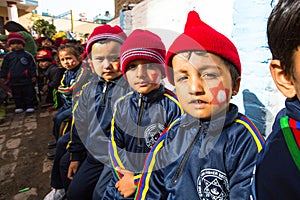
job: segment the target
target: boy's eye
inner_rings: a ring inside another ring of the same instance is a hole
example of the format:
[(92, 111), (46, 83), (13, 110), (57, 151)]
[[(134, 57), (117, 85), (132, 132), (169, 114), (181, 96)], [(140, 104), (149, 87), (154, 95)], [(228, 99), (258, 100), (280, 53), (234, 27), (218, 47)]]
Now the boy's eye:
[(120, 57), (113, 57), (109, 58), (110, 61), (113, 62), (120, 62)]
[(208, 72), (204, 73), (200, 76), (204, 79), (207, 79), (208, 80), (217, 78), (219, 75), (217, 73), (213, 73)]
[(147, 69), (153, 69), (157, 67), (158, 68), (160, 68), (160, 64), (154, 63), (146, 63), (148, 64), (143, 64), (143, 68), (144, 67)]
[(189, 78), (186, 76), (180, 76), (176, 78), (176, 82), (184, 81), (185, 80)]
[(103, 62), (104, 59), (100, 57), (98, 57), (94, 59), (99, 62)]
[(127, 69), (130, 70), (134, 69), (138, 66), (137, 65), (131, 64), (127, 66)]

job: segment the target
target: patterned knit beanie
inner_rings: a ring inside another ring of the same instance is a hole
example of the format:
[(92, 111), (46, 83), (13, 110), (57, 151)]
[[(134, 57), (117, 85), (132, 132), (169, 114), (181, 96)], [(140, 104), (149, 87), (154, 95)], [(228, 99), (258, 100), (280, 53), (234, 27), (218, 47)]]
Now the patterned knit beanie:
[[(125, 74), (127, 66), (131, 61), (138, 60), (138, 59), (151, 61), (151, 62), (155, 63), (159, 63), (163, 66), (165, 62), (165, 58), (166, 50), (164, 45), (160, 37), (157, 35), (147, 30), (135, 29), (129, 36), (125, 41), (121, 48), (120, 52), (121, 56), (121, 70), (123, 75)], [(161, 69), (163, 76), (165, 75), (164, 70), (163, 68)]]
[(92, 45), (96, 42), (100, 40), (110, 39), (118, 42), (122, 44), (125, 40), (127, 36), (119, 26), (115, 26), (113, 27), (109, 25), (106, 24), (106, 25), (99, 26), (95, 28), (89, 37), (86, 46), (86, 53), (89, 54), (91, 50)]
[(241, 65), (239, 57), (237, 50), (235, 46), (227, 37), (222, 34), (218, 32), (207, 24), (202, 21), (201, 20), (197, 12), (191, 10), (188, 14), (187, 21), (185, 25), (184, 33), (178, 36), (172, 44), (169, 49), (167, 53), (166, 60), (166, 64), (165, 68), (166, 74), (170, 83), (174, 84), (173, 76), (172, 63), (172, 59), (175, 54), (185, 51), (194, 50), (204, 50), (208, 52), (213, 53), (231, 62), (235, 66), (241, 76)]
[(24, 45), (23, 46), (25, 45), (25, 40), (24, 36), (18, 33), (12, 32), (14, 33), (10, 33), (8, 36), (8, 38), (7, 42), (8, 46), (13, 42), (20, 42)]
[(36, 56), (36, 60), (39, 61), (51, 61), (49, 62), (53, 61), (53, 57), (51, 51), (51, 50), (46, 49), (42, 49), (38, 51)]

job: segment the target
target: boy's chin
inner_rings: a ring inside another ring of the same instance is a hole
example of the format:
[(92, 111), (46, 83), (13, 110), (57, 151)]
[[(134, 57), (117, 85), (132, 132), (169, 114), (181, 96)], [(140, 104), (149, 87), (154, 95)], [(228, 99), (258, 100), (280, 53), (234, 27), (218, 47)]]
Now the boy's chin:
[(115, 73), (112, 73), (108, 74), (100, 74), (102, 75), (96, 74), (99, 76), (103, 78), (104, 80), (109, 81), (110, 81), (120, 76), (122, 74)]

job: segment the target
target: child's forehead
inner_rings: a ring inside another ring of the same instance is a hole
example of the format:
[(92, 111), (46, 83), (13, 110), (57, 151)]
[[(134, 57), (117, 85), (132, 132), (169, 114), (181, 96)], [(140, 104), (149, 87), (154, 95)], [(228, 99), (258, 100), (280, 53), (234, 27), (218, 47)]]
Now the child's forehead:
[(134, 60), (128, 63), (128, 65), (132, 65), (133, 64), (137, 65), (142, 64), (150, 64), (154, 62), (149, 60), (143, 59), (137, 59), (135, 60)]
[(101, 39), (103, 40), (99, 40), (95, 42), (94, 42), (92, 46), (95, 46), (95, 44), (98, 45), (105, 45), (110, 44), (117, 45), (121, 46), (121, 43), (117, 41), (110, 39)]
[(187, 66), (192, 66), (196, 67), (205, 66), (222, 66), (225, 64), (222, 58), (219, 56), (215, 54), (207, 52), (201, 51), (192, 51), (190, 52), (185, 52), (177, 54), (176, 54), (172, 60), (173, 69), (174, 68), (181, 68)]

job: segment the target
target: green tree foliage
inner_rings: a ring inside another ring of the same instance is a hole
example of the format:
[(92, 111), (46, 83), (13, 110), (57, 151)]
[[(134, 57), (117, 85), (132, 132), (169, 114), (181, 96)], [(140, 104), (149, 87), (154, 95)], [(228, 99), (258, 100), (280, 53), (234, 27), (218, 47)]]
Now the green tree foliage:
[(35, 32), (40, 35), (43, 35), (49, 37), (53, 37), (51, 36), (55, 35), (56, 31), (56, 27), (52, 24), (51, 24), (47, 21), (43, 19), (37, 19), (39, 20), (35, 20), (33, 24), (33, 27), (32, 27)]

